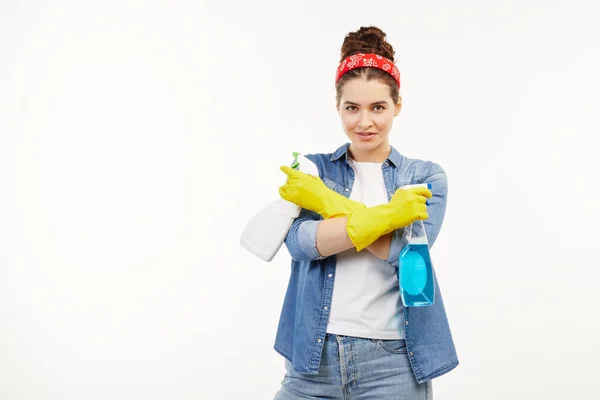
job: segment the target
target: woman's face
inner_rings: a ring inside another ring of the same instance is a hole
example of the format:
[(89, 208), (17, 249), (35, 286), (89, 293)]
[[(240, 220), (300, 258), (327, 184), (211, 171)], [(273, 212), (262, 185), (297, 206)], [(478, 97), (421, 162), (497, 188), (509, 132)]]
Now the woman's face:
[(337, 109), (340, 116), (344, 130), (351, 142), (350, 152), (355, 161), (382, 162), (390, 154), (389, 141), (388, 137), (392, 127), (393, 118), (399, 114), (401, 107), (401, 98), (398, 104), (394, 104), (389, 92), (389, 87), (378, 80), (367, 81), (363, 78), (355, 78), (345, 83), (342, 90), (342, 95)]

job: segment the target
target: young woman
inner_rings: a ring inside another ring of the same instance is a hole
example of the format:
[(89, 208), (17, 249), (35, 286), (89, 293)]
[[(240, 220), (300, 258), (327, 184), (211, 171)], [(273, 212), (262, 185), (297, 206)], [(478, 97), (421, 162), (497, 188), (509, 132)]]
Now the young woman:
[[(393, 120), (401, 111), (400, 74), (394, 63), (394, 50), (385, 38), (387, 34), (375, 27), (364, 27), (345, 36), (336, 76), (337, 108), (344, 130), (350, 141), (331, 153), (305, 155), (319, 168), (319, 177), (314, 177), (285, 166), (280, 168), (288, 175), (287, 183), (279, 189), (281, 197), (302, 207), (302, 211), (290, 229), (285, 242), (292, 257), (291, 275), (281, 314), (274, 349), (284, 357), (287, 371), (275, 399), (432, 399), (431, 380), (455, 368), (458, 361), (437, 280), (434, 305), (422, 307), (402, 307), (397, 272), (399, 254), (406, 244), (405, 227), (418, 220), (423, 221), (431, 248), (442, 226), (446, 206), (447, 178), (442, 168), (435, 162), (413, 159), (402, 155), (388, 142)], [(431, 189), (397, 189), (402, 186), (429, 182)]]

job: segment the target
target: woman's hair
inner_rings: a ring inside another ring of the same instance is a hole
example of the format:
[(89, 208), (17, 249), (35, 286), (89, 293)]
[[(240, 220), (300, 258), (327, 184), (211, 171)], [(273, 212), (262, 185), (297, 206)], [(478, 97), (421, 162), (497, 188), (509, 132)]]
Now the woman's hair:
[[(342, 45), (340, 63), (349, 56), (359, 53), (374, 53), (389, 59), (393, 62), (395, 62), (394, 58), (395, 52), (391, 44), (386, 41), (386, 34), (380, 29), (371, 25), (370, 27), (362, 27), (356, 31), (347, 34)], [(398, 103), (399, 97), (399, 88), (397, 83), (390, 74), (377, 68), (369, 67), (362, 67), (349, 71), (343, 75), (336, 84), (336, 102), (338, 105), (341, 98), (343, 86), (349, 81), (356, 78), (361, 77), (367, 80), (378, 80), (387, 85), (390, 91), (390, 95), (393, 100), (394, 104)]]

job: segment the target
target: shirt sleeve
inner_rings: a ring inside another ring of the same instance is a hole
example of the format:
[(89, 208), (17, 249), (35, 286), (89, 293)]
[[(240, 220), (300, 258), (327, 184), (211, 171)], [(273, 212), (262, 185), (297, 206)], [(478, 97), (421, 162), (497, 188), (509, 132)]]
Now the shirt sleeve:
[(285, 243), (292, 258), (299, 261), (308, 261), (324, 259), (325, 257), (321, 256), (316, 247), (316, 237), (318, 225), (322, 217), (313, 211), (302, 209), (299, 215), (292, 224), (285, 239)]
[[(443, 169), (437, 164), (431, 163), (430, 170), (426, 178), (421, 183), (431, 183), (432, 198), (428, 199), (429, 205), (427, 208), (428, 214), (428, 219), (423, 221), (428, 240), (429, 248), (433, 246), (439, 234), (444, 218), (446, 209), (448, 186), (447, 176)], [(399, 264), (399, 256), (401, 252), (407, 244), (407, 228), (403, 228), (394, 231), (393, 233), (387, 262), (397, 267)], [(420, 223), (415, 223), (413, 226), (413, 235), (422, 235), (422, 227)]]

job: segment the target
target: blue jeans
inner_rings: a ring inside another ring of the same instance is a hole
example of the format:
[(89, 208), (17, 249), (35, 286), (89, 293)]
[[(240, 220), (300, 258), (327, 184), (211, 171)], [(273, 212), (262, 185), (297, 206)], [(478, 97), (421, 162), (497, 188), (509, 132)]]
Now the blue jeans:
[(315, 375), (302, 374), (294, 372), (291, 363), (285, 358), (286, 373), (274, 400), (319, 399), (341, 399), (348, 400), (375, 399), (432, 400), (432, 387), (431, 380), (418, 385), (411, 368), (407, 353), (405, 339), (389, 340), (369, 339), (327, 334), (319, 368), (319, 373)]

